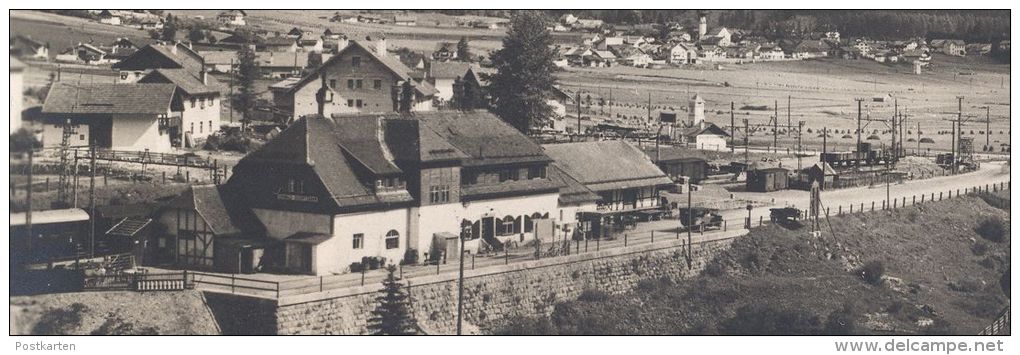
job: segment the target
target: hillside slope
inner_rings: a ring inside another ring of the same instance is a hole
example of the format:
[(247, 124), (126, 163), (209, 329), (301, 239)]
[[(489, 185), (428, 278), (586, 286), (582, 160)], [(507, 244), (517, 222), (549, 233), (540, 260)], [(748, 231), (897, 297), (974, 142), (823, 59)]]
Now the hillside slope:
[[(967, 197), (896, 210), (834, 217), (830, 220), (835, 237), (826, 224), (821, 238), (811, 237), (806, 228), (794, 231), (775, 226), (754, 229), (747, 237), (738, 238), (727, 252), (719, 255), (699, 277), (679, 285), (650, 279), (629, 294), (609, 297), (597, 290), (587, 291), (576, 301), (559, 304), (549, 319), (517, 319), (495, 333), (631, 334), (976, 334), (992, 321), (1009, 299), (1000, 286), (1000, 277), (1010, 269), (1009, 213), (990, 206), (979, 197)], [(1005, 241), (986, 240), (975, 230), (988, 219), (1003, 221)], [(883, 277), (870, 284), (860, 273), (863, 264), (878, 262), (884, 267)]]
[(114, 335), (172, 334), (177, 335), (212, 335), (221, 333), (200, 292), (194, 291), (138, 293), (140, 292), (89, 292), (10, 297), (11, 334), (28, 335), (86, 335), (91, 334)]

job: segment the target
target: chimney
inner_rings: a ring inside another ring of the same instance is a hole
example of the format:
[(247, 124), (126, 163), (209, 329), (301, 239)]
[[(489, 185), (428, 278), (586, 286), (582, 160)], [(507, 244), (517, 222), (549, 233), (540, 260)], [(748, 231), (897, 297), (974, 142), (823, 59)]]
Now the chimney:
[(387, 44), (385, 36), (379, 36), (378, 40), (376, 42), (376, 53), (380, 56), (386, 56), (387, 54)]
[(169, 45), (171, 46), (170, 47), (171, 53), (176, 55), (177, 53), (177, 43), (173, 43)]
[(699, 14), (698, 36), (698, 40), (704, 39), (707, 33), (707, 22), (706, 15), (703, 13)]
[(203, 84), (204, 85), (208, 85), (208, 74), (207, 70), (206, 70), (203, 65), (203, 68), (200, 72), (200, 78)]
[(341, 37), (337, 39), (337, 52), (338, 52), (346, 48), (349, 44), (349, 39), (345, 36), (341, 36)]

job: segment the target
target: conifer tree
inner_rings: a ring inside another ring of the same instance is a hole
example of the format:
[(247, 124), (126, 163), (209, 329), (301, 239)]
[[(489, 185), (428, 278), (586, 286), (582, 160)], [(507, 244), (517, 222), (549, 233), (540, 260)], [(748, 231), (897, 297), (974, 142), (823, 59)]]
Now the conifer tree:
[(417, 324), (411, 312), (409, 304), (409, 298), (404, 289), (400, 279), (395, 274), (397, 268), (391, 264), (387, 269), (388, 273), (387, 277), (383, 282), (383, 288), (380, 292), (380, 296), (375, 299), (380, 303), (371, 313), (368, 328), (374, 335), (416, 335)]
[(494, 113), (508, 123), (522, 132), (527, 133), (534, 127), (546, 126), (547, 122), (553, 113), (551, 106), (546, 102), (555, 82), (553, 73), (556, 69), (554, 62), (556, 53), (552, 45), (552, 38), (546, 27), (548, 20), (541, 12), (531, 10), (516, 12), (511, 18), (507, 35), (503, 40), (503, 48), (493, 54), (491, 60), (497, 72), (490, 76), (489, 92), (492, 97), (491, 107)]

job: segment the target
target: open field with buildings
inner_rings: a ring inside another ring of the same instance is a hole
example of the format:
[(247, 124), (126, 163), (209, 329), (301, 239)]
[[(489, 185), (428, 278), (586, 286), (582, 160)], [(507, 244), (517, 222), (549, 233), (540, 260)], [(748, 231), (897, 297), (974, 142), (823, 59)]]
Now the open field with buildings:
[[(939, 65), (934, 69), (915, 76), (906, 66), (891, 66), (871, 61), (831, 59), (740, 64), (723, 64), (721, 71), (709, 66), (677, 69), (646, 69), (620, 66), (608, 68), (581, 69), (571, 68), (559, 75), (561, 86), (574, 93), (581, 91), (582, 102), (590, 94), (593, 98), (592, 110), (605, 112), (604, 117), (615, 119), (617, 114), (640, 118), (622, 122), (645, 125), (648, 114), (647, 105), (651, 94), (652, 116), (657, 119), (659, 111), (674, 111), (686, 117), (688, 98), (699, 93), (706, 102), (706, 120), (729, 130), (731, 100), (735, 105), (736, 144), (741, 145), (744, 136), (742, 119), (748, 119), (750, 125), (767, 125), (778, 107), (780, 132), (789, 120), (795, 125), (804, 120), (803, 144), (811, 150), (821, 150), (820, 129), (838, 130), (843, 133), (831, 132), (827, 143), (830, 151), (851, 150), (856, 143), (857, 113), (855, 98), (864, 98), (862, 116), (866, 119), (889, 121), (896, 104), (907, 117), (903, 131), (907, 139), (917, 139), (918, 124), (924, 138), (932, 138), (935, 144), (921, 144), (921, 149), (948, 150), (950, 143), (948, 132), (957, 114), (957, 96), (964, 96), (963, 113), (965, 120), (980, 121), (964, 123), (964, 136), (974, 137), (976, 145), (984, 145), (985, 106), (990, 107), (992, 146), (1009, 142), (1009, 65), (997, 64), (985, 58), (937, 56), (933, 60)], [(891, 128), (887, 122), (863, 122), (862, 141), (876, 131), (880, 139), (874, 145), (891, 144)], [(750, 138), (753, 146), (772, 146), (770, 126), (767, 131), (754, 132)], [(796, 134), (780, 134), (779, 146), (796, 149)], [(597, 104), (599, 98), (611, 100), (615, 105), (600, 108)], [(916, 142), (904, 142), (904, 149), (917, 150)], [(841, 138), (844, 134), (853, 135), (853, 139)], [(570, 126), (574, 123), (568, 119), (565, 125)], [(587, 110), (587, 102), (581, 108)]]

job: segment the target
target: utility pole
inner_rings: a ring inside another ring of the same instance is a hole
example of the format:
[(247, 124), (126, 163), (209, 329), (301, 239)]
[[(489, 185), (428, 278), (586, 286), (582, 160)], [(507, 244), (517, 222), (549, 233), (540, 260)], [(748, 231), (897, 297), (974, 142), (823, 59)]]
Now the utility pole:
[(575, 100), (577, 108), (577, 135), (579, 135), (580, 137), (581, 131), (581, 103), (580, 88), (579, 88), (576, 94), (576, 100)]
[[(787, 129), (789, 129), (789, 127), (792, 127), (792, 122), (791, 118), (792, 114), (792, 104), (791, 106), (792, 99), (792, 95), (788, 95), (788, 118)], [(788, 131), (787, 137), (788, 136), (793, 133)]]
[(953, 160), (952, 165), (952, 170), (953, 174), (956, 174), (958, 170), (957, 165), (957, 161), (960, 159), (957, 155), (957, 129), (961, 137), (962, 135), (962, 102), (965, 96), (957, 96), (958, 102), (958, 116), (953, 130), (952, 155)]
[(774, 132), (774, 139), (773, 148), (778, 152), (778, 116), (778, 100), (775, 100), (774, 105), (774, 122), (773, 120), (774, 128), (773, 126)]
[(90, 258), (94, 258), (95, 244), (95, 207), (95, 187), (96, 165), (96, 148), (94, 143), (90, 145), (90, 174), (89, 189), (90, 227), (89, 232), (90, 248), (89, 254)]
[(749, 163), (749, 133), (750, 135), (749, 126), (749, 121), (745, 118), (743, 121), (745, 130), (744, 143), (745, 148), (744, 151), (744, 155), (745, 171), (747, 170)]
[(33, 236), (32, 229), (32, 205), (33, 165), (34, 147), (29, 147), (28, 154), (28, 180), (26, 201), (27, 201), (26, 219), (27, 245), (29, 252), (32, 248), (32, 240)]
[[(827, 152), (827, 135), (828, 137), (827, 131), (827, 127), (823, 127), (823, 148), (821, 157), (824, 157)], [(824, 158), (821, 159), (821, 161), (825, 163)]]
[(986, 149), (990, 149), (990, 106), (985, 106), (986, 112), (986, 128), (985, 132), (986, 138)]
[(692, 245), (692, 231), (693, 227), (692, 218), (692, 211), (691, 207), (692, 203), (692, 191), (690, 187), (690, 180), (687, 180), (688, 189), (687, 190), (688, 199), (687, 203), (688, 209), (687, 219), (688, 217), (687, 232), (687, 237), (688, 265), (690, 265), (692, 258), (692, 254), (691, 249)]
[(802, 169), (801, 157), (802, 149), (802, 133), (803, 127), (805, 123), (804, 121), (800, 121), (798, 127), (798, 135), (797, 140), (798, 138), (797, 152), (798, 172)]
[(230, 68), (228, 78), (229, 76), (229, 89), (230, 95), (228, 99), (228, 103), (230, 104), (229, 116), (230, 122), (232, 125), (234, 121), (233, 118), (233, 111), (234, 113), (233, 101), (234, 73), (234, 60), (232, 57), (230, 60)]
[(730, 126), (731, 128), (731, 135), (730, 140), (731, 154), (733, 154), (735, 149), (734, 145), (735, 133), (735, 124), (734, 107), (734, 103), (735, 102), (731, 101), (731, 106), (730, 110), (731, 122)]
[(855, 98), (855, 102), (856, 100), (858, 105), (857, 130), (856, 139), (857, 145), (855, 151), (860, 150), (861, 138), (861, 134), (862, 106), (863, 98)]
[(921, 123), (917, 122), (917, 150), (916, 155), (920, 155), (920, 145), (921, 137), (920, 124)]
[(891, 136), (891, 151), (898, 156), (897, 149), (897, 119), (899, 115), (898, 106), (898, 99), (894, 99), (894, 111), (891, 124), (892, 135)]
[(462, 335), (462, 326), (463, 304), (464, 276), (464, 272), (465, 236), (462, 230), (460, 237), (460, 254), (458, 286), (458, 298), (457, 321), (457, 335)]

